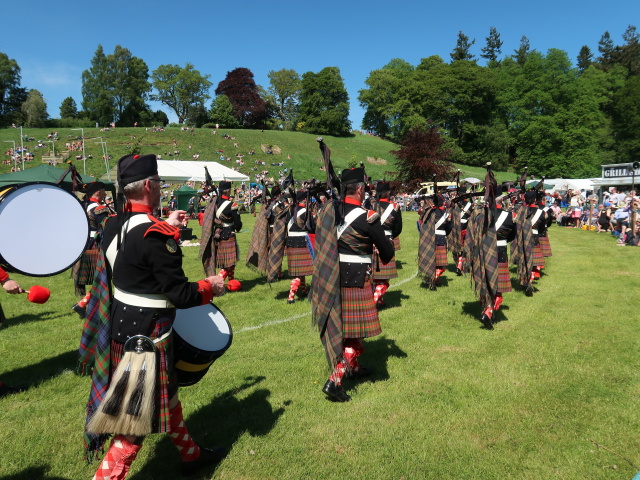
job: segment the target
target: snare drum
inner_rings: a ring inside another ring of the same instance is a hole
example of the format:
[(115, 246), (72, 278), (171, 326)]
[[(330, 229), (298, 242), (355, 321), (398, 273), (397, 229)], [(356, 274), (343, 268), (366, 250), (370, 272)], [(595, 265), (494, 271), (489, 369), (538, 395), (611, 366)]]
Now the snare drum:
[(71, 267), (81, 255), (87, 243), (89, 235), (89, 225), (87, 216), (81, 203), (74, 195), (51, 183), (33, 182), (12, 186), (0, 191), (0, 262), (11, 270), (30, 276), (48, 276), (55, 275)]
[(174, 332), (173, 344), (175, 367), (178, 377), (178, 385), (187, 386), (197, 383), (207, 372), (212, 363), (226, 352), (232, 342), (232, 332), (230, 324), (222, 312), (212, 304), (207, 304), (187, 309), (178, 309), (173, 326)]

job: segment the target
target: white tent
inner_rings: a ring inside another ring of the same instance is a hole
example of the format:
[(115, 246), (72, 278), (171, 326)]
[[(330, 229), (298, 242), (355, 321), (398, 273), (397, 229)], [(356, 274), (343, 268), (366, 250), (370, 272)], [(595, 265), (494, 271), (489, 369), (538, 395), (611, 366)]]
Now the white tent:
[(206, 166), (213, 181), (220, 181), (224, 180), (233, 181), (248, 181), (249, 177), (241, 173), (224, 166), (219, 163), (210, 161), (176, 160), (158, 160), (158, 173), (161, 178), (168, 181), (205, 181), (205, 171), (204, 167)]
[(546, 184), (554, 185), (554, 187), (551, 191), (553, 192), (558, 190), (563, 191), (571, 189), (572, 190), (594, 190), (594, 187), (597, 188), (597, 180), (600, 180), (595, 178), (589, 179), (563, 179), (545, 179), (544, 182)]

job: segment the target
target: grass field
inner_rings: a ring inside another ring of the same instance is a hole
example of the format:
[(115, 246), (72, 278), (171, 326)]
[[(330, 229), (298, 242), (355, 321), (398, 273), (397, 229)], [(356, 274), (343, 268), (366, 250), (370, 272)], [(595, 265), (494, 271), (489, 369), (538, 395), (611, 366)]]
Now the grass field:
[[(269, 176), (278, 177), (278, 172), (285, 167), (270, 164), (283, 162), (288, 169), (294, 168), (294, 176), (298, 181), (314, 177), (324, 181), (326, 174), (319, 169), (323, 164), (315, 135), (297, 132), (220, 129), (215, 136), (210, 129), (195, 129), (193, 133), (176, 127), (170, 127), (161, 132), (146, 131), (141, 128), (118, 128), (107, 131), (85, 128), (85, 152), (88, 158), (86, 162), (86, 174), (99, 177), (106, 174), (101, 141), (106, 142), (108, 154), (113, 157), (108, 166), (113, 169), (118, 159), (130, 152), (133, 146), (139, 145), (142, 153), (154, 153), (166, 160), (178, 159), (191, 160), (194, 154), (200, 154), (200, 160), (219, 161), (221, 149), (225, 157), (232, 157), (232, 162), (220, 162), (225, 166), (238, 167), (241, 172), (250, 176), (263, 170), (269, 170)], [(396, 171), (394, 156), (389, 153), (399, 146), (377, 137), (356, 133), (350, 137), (325, 137), (325, 141), (332, 152), (332, 160), (336, 171), (347, 168), (350, 162), (364, 162), (369, 176), (374, 179), (391, 178), (387, 173)], [(25, 164), (25, 168), (41, 165), (43, 155), (48, 155), (54, 148), (57, 155), (66, 150), (65, 144), (80, 140), (81, 132), (70, 129), (58, 129), (58, 140), (53, 144), (46, 140), (51, 131), (46, 129), (23, 129), (23, 133), (35, 139), (24, 144), (34, 155), (34, 161)], [(12, 141), (20, 147), (20, 129), (0, 129), (0, 145), (4, 152), (12, 148)], [(482, 168), (457, 165), (462, 171), (461, 178), (472, 177), (483, 179), (486, 171)], [(84, 163), (74, 157), (82, 154), (81, 150), (71, 152), (70, 160), (74, 162), (79, 172), (84, 174)], [(515, 180), (516, 174), (497, 171), (496, 176), (499, 182)], [(261, 150), (262, 145), (279, 146), (282, 154), (266, 154)], [(237, 152), (243, 154), (245, 165), (239, 168), (235, 161)], [(10, 172), (12, 165), (0, 165), (0, 174)], [(225, 132), (236, 139), (232, 140), (221, 138)], [(246, 155), (251, 148), (255, 151), (256, 155)], [(41, 140), (45, 148), (35, 148)], [(265, 166), (255, 164), (256, 161), (265, 162)], [(181, 153), (176, 156), (172, 155), (176, 149)], [(110, 178), (115, 179), (115, 172)]]
[[(215, 300), (234, 328), (233, 344), (199, 384), (180, 390), (185, 416), (195, 438), (204, 445), (226, 445), (231, 452), (218, 468), (197, 477), (229, 480), (270, 479), (591, 479), (630, 479), (640, 467), (640, 425), (638, 367), (640, 330), (637, 313), (640, 287), (639, 249), (617, 247), (610, 236), (554, 226), (549, 233), (554, 253), (531, 299), (518, 289), (506, 295), (494, 332), (481, 328), (479, 308), (467, 277), (456, 277), (452, 265), (437, 292), (428, 291), (416, 276), (417, 215), (407, 212), (398, 258), (400, 270), (386, 297), (388, 307), (380, 313), (383, 335), (366, 341), (362, 361), (376, 371), (369, 381), (345, 384), (353, 400), (342, 405), (327, 401), (320, 390), (329, 373), (318, 334), (310, 327), (310, 306), (305, 301), (287, 305), (288, 280), (268, 286), (242, 263), (236, 271), (244, 290)], [(46, 305), (29, 304), (24, 296), (0, 294), (8, 320), (0, 333), (0, 378), (7, 383), (29, 387), (25, 392), (0, 399), (0, 479), (89, 479), (97, 466), (82, 463), (82, 429), (90, 379), (74, 375), (82, 321), (69, 308), (74, 303), (72, 280), (67, 273), (38, 279), (13, 276), (26, 288), (35, 283), (51, 288), (52, 296)], [(167, 437), (155, 434), (147, 439), (129, 477), (136, 480), (178, 478), (179, 456)], [(183, 248), (186, 274), (195, 281), (203, 276), (195, 246)], [(239, 240), (244, 258), (255, 219), (245, 214)]]

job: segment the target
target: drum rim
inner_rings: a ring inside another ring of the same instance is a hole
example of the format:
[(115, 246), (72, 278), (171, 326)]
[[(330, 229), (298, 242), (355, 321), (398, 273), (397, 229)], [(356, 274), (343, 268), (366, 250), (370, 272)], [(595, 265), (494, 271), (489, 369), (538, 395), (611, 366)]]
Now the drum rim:
[[(85, 246), (75, 260), (65, 268), (53, 273), (34, 273), (26, 272), (11, 264), (3, 257), (0, 251), (0, 263), (8, 272), (20, 274), (31, 277), (45, 277), (54, 276), (64, 272), (73, 266), (82, 256), (89, 240), (90, 229), (87, 218), (87, 237), (85, 242)], [(5, 195), (0, 196), (0, 206), (5, 199), (6, 194), (13, 190), (18, 190), (18, 189), (34, 185), (43, 185), (52, 186), (57, 188), (68, 194), (78, 202), (82, 208), (82, 203), (78, 197), (72, 193), (66, 190), (59, 185), (53, 182), (37, 181), (28, 182), (6, 185), (1, 190)]]
[[(223, 318), (226, 322), (229, 328), (229, 340), (227, 344), (224, 348), (220, 350), (216, 350), (215, 352), (220, 354), (217, 358), (222, 356), (231, 346), (233, 342), (233, 330), (231, 324), (226, 316), (219, 307), (212, 302), (210, 302), (203, 305), (199, 305), (191, 308), (196, 308), (206, 306), (212, 306), (215, 310), (221, 314)], [(186, 343), (191, 346), (195, 348), (192, 344), (188, 343), (173, 327), (173, 334), (178, 336)], [(209, 353), (214, 353), (214, 351), (199, 349)], [(189, 310), (187, 309), (176, 309), (179, 310)]]

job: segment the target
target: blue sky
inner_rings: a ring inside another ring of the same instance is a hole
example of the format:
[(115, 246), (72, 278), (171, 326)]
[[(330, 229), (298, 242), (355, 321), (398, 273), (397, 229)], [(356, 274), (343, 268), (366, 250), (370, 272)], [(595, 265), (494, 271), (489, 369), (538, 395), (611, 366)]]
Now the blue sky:
[[(62, 100), (71, 95), (81, 109), (81, 73), (87, 69), (99, 43), (109, 55), (118, 43), (146, 62), (151, 72), (160, 65), (192, 63), (202, 74), (208, 74), (213, 84), (210, 95), (229, 70), (239, 67), (249, 68), (254, 74), (256, 83), (268, 88), (268, 71), (286, 68), (295, 70), (300, 74), (334, 65), (340, 69), (351, 102), (350, 117), (353, 128), (359, 129), (364, 112), (356, 99), (371, 71), (382, 67), (394, 58), (401, 58), (414, 65), (430, 55), (438, 55), (448, 62), (460, 31), (476, 42), (470, 51), (478, 57), (492, 26), (501, 34), (503, 56), (513, 53), (525, 34), (532, 48), (545, 53), (550, 47), (564, 50), (574, 62), (582, 45), (588, 45), (596, 57), (598, 40), (608, 30), (615, 44), (623, 44), (622, 35), (630, 23), (640, 28), (638, 0), (601, 2), (566, 0), (527, 2), (462, 0), (447, 2), (396, 0), (391, 2), (327, 0), (321, 3), (288, 0), (229, 2), (190, 0), (186, 2), (159, 0), (145, 2), (114, 0), (95, 2), (73, 0), (56, 3), (40, 0), (29, 0), (27, 8), (24, 2), (3, 2), (2, 11), (5, 28), (0, 39), (0, 51), (17, 61), (21, 69), (23, 87), (38, 89), (46, 99), (49, 115), (57, 119)], [(164, 106), (152, 104), (153, 109), (163, 109), (174, 122), (176, 117)]]

